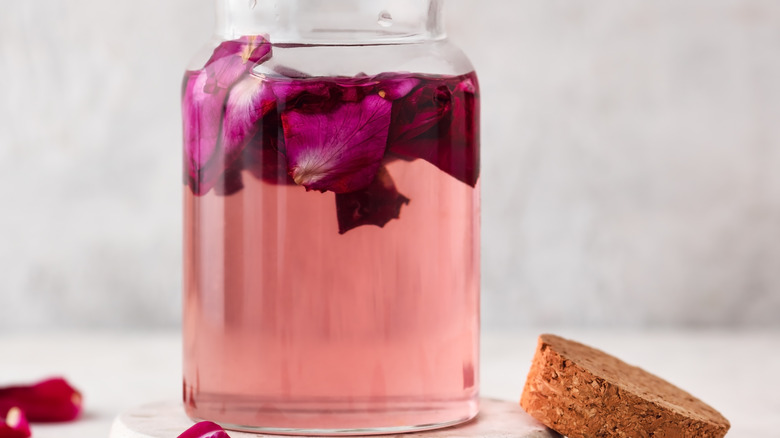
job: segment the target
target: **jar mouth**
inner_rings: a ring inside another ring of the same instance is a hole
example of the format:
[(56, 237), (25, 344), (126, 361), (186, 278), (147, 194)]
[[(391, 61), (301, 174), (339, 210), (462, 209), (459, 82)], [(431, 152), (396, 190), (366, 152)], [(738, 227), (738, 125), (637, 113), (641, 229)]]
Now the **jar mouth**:
[(363, 45), (400, 44), (445, 39), (440, 0), (251, 0), (248, 7), (247, 0), (218, 0), (216, 35), (224, 39), (233, 39), (246, 35), (264, 35), (273, 43), (319, 45)]

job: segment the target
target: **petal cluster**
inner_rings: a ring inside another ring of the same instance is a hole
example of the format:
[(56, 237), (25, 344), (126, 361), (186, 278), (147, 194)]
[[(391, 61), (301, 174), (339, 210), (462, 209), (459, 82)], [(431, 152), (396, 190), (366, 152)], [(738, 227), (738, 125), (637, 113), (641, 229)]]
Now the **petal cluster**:
[(394, 160), (425, 160), (442, 171), (471, 186), (475, 186), (479, 175), (479, 123), (478, 86), (475, 74), (444, 76), (389, 72), (371, 76), (362, 74), (351, 77), (313, 77), (288, 67), (266, 63), (272, 56), (271, 43), (261, 36), (249, 36), (221, 43), (201, 70), (187, 72), (184, 80), (183, 103), (185, 181), (195, 195), (201, 196), (212, 191), (219, 196), (229, 196), (242, 190), (246, 173), (269, 184), (298, 185), (308, 190), (336, 193), (339, 232), (343, 233), (360, 225), (384, 226), (390, 220), (399, 218), (401, 209), (410, 200), (398, 192), (388, 170), (381, 165)]

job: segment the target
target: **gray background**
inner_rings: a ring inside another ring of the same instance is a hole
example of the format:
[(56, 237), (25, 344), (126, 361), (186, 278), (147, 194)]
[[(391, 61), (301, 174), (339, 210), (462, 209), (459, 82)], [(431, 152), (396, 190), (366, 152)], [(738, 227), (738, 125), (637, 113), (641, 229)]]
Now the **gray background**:
[[(610, 326), (689, 325), (780, 326), (780, 18), (780, 3), (771, 0), (565, 1), (554, 0), (502, 1), (447, 0), (449, 34), (471, 57), (481, 78), (483, 97), (483, 315), (486, 328), (552, 324)], [(0, 327), (5, 331), (66, 327), (139, 327), (174, 326), (179, 323), (181, 189), (179, 95), (181, 74), (190, 57), (211, 37), (213, 0), (140, 0), (129, 2), (94, 0), (4, 1), (0, 11)]]

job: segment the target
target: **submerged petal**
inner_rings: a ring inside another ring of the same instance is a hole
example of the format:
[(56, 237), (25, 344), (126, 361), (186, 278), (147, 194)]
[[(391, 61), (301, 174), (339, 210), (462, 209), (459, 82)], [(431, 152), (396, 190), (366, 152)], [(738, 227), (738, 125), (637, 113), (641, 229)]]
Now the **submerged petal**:
[(178, 438), (230, 438), (223, 428), (217, 424), (209, 421), (201, 421), (191, 427), (178, 436)]
[(422, 86), (408, 96), (396, 102), (393, 111), (394, 121), (387, 150), (395, 154), (412, 158), (422, 158), (454, 177), (472, 186), (476, 184), (479, 173), (479, 111), (476, 76), (472, 74), (441, 81), (433, 81)]
[(31, 385), (0, 388), (0, 412), (16, 406), (23, 411), (30, 422), (52, 422), (71, 421), (78, 417), (82, 408), (82, 398), (80, 392), (75, 389), (62, 378), (53, 378)]
[(288, 168), (294, 181), (310, 190), (331, 191), (338, 193), (350, 192), (364, 188), (373, 181), (385, 151), (389, 129), (392, 103), (377, 95), (366, 96), (360, 103), (344, 103), (331, 112), (325, 113), (305, 113), (292, 110), (282, 114), (282, 119)]
[(185, 91), (182, 104), (183, 114), (185, 170), (190, 177), (198, 187), (192, 187), (197, 194), (205, 194), (211, 186), (202, 187), (200, 173), (214, 154), (217, 146), (224, 100), (227, 92), (222, 96), (203, 92), (208, 75), (203, 70), (185, 73)]
[(247, 145), (244, 149), (240, 158), (254, 177), (271, 184), (286, 185), (296, 185), (287, 172), (287, 159), (283, 152), (285, 148), (283, 135), (281, 131), (278, 113), (274, 108), (264, 116), (260, 124), (262, 128)]
[(343, 234), (356, 227), (363, 225), (375, 225), (383, 228), (390, 220), (399, 218), (402, 205), (407, 204), (411, 201), (398, 192), (392, 179), (385, 167), (379, 167), (375, 178), (369, 186), (361, 190), (348, 193), (340, 193), (336, 195), (336, 202), (339, 233)]

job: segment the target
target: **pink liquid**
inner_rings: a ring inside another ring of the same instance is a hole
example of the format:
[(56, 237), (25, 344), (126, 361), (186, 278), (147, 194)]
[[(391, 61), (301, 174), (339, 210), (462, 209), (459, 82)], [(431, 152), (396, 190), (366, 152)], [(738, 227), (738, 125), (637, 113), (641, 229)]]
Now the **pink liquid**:
[(190, 417), (217, 421), (232, 428), (287, 433), (345, 433), (344, 429), (362, 429), (366, 433), (427, 428), (465, 421), (476, 414), (478, 389), (479, 263), (479, 184), (474, 189), (421, 159), (410, 161), (394, 161), (386, 166), (398, 190), (412, 201), (401, 209), (400, 218), (390, 221), (382, 228), (366, 224), (339, 235), (333, 192), (306, 191), (301, 186), (268, 184), (243, 171), (243, 189), (224, 197), (213, 192), (198, 197), (185, 187), (184, 314), (184, 400)]

